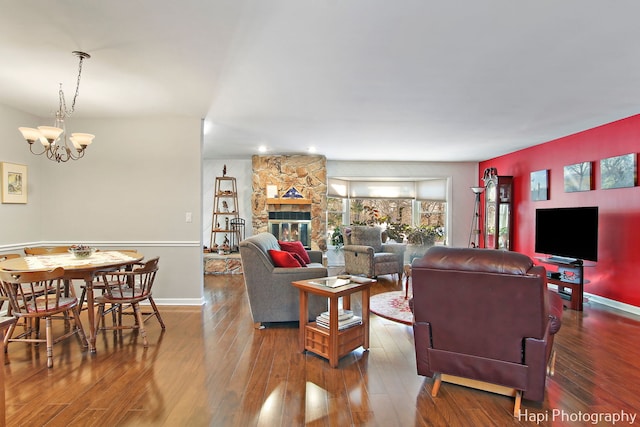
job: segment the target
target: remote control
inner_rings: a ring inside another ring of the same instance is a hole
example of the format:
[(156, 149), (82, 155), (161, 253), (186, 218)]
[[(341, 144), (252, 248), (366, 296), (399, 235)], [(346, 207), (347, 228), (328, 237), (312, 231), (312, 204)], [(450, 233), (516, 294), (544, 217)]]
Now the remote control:
[(351, 282), (358, 283), (360, 284), (369, 283), (373, 281), (374, 280), (366, 277), (358, 276), (351, 276), (350, 278)]

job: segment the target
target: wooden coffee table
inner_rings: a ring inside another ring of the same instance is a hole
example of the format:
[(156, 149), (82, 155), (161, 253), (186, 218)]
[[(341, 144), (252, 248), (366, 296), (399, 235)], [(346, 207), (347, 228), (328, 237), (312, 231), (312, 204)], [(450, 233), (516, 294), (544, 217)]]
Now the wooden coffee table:
[[(331, 367), (337, 367), (340, 358), (361, 346), (367, 351), (369, 344), (369, 310), (370, 286), (377, 281), (370, 279), (365, 283), (351, 283), (334, 288), (324, 285), (338, 278), (330, 277), (291, 282), (299, 289), (300, 307), (300, 317), (299, 347), (301, 352), (309, 351), (328, 359)], [(345, 310), (351, 309), (350, 296), (357, 292), (362, 292), (362, 323), (342, 330), (338, 329), (338, 311), (339, 299), (342, 298), (342, 305)], [(330, 323), (328, 329), (317, 325), (315, 321), (309, 323), (308, 304), (308, 294), (311, 294), (329, 298), (329, 311)]]

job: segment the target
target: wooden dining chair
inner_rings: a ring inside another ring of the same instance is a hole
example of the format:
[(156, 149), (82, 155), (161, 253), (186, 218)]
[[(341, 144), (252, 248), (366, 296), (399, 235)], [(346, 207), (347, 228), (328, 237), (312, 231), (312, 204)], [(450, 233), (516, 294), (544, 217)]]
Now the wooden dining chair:
[[(19, 341), (33, 343), (46, 342), (47, 364), (49, 368), (53, 368), (53, 344), (54, 344), (75, 334), (79, 335), (83, 350), (89, 346), (82, 326), (75, 296), (64, 296), (64, 286), (63, 281), (64, 269), (60, 267), (50, 271), (14, 272), (0, 270), (0, 284), (8, 298), (11, 307), (12, 315), (19, 319), (25, 319), (25, 331), (14, 337), (15, 325), (11, 325), (5, 336), (4, 345), (5, 353), (10, 342)], [(64, 318), (72, 317), (74, 321), (73, 327), (66, 329), (63, 335), (53, 338), (52, 319), (57, 318), (59, 314), (65, 314)], [(38, 327), (40, 318), (44, 319), (46, 326), (46, 338), (40, 338)]]
[[(42, 255), (57, 254), (68, 253), (71, 246), (49, 246), (47, 247), (27, 247), (23, 248), (25, 255), (29, 256)], [(72, 296), (76, 296), (75, 288), (70, 280), (69, 285), (69, 291)]]
[[(104, 293), (94, 299), (98, 305), (98, 314), (96, 318), (96, 331), (105, 330), (139, 329), (145, 347), (149, 346), (144, 325), (145, 321), (149, 318), (155, 316), (163, 329), (165, 329), (165, 325), (152, 296), (152, 289), (158, 269), (159, 257), (150, 259), (139, 266), (130, 271), (105, 271), (98, 274), (104, 284)], [(122, 318), (128, 305), (132, 308), (135, 319), (134, 325), (123, 325)], [(110, 326), (106, 326), (104, 315), (117, 309), (117, 320)], [(145, 318), (138, 303), (143, 301), (148, 301), (153, 311)], [(105, 304), (110, 304), (111, 308), (107, 310)]]
[[(89, 308), (84, 306), (86, 299), (86, 294), (87, 292), (85, 283), (81, 283), (80, 288), (82, 289), (79, 301), (79, 306), (81, 311)], [(101, 292), (104, 293), (105, 284), (100, 278), (96, 278), (98, 279), (93, 281), (93, 288), (94, 292), (97, 290), (103, 291)], [(116, 251), (126, 253), (128, 252), (137, 253), (136, 249), (127, 248), (129, 249), (109, 249), (109, 251)], [(119, 270), (131, 269), (132, 265), (128, 265)], [(133, 266), (142, 265), (142, 263), (138, 262)]]
[[(0, 254), (0, 262), (10, 259), (18, 258), (22, 255), (13, 253), (8, 253), (10, 254)], [(2, 288), (2, 286), (0, 286), (0, 310), (1, 310), (8, 298), (5, 294)], [(7, 316), (11, 316), (10, 311), (9, 311)]]
[(71, 246), (52, 246), (50, 247), (25, 247), (23, 252), (27, 255), (43, 255), (52, 254), (67, 253), (70, 247)]

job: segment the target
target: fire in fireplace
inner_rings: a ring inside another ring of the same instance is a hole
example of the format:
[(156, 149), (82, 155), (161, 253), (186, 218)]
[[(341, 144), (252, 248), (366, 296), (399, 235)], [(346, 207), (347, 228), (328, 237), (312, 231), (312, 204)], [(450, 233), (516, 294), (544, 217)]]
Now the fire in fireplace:
[(300, 241), (306, 249), (311, 249), (311, 212), (287, 212), (279, 211), (277, 212), (269, 212), (268, 229), (278, 240), (285, 241)]

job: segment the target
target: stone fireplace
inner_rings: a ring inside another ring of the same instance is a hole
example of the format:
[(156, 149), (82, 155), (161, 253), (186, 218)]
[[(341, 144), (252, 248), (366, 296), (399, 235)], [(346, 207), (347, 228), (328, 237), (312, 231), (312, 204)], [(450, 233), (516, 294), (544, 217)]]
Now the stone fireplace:
[[(327, 189), (326, 168), (326, 160), (325, 156), (289, 155), (279, 156), (252, 156), (253, 175), (252, 190), (252, 223), (253, 233), (270, 232), (281, 240), (300, 240), (305, 247), (317, 250), (326, 244), (326, 220), (325, 215), (327, 203), (326, 198)], [(290, 199), (281, 197), (292, 187), (296, 188), (304, 198)], [(276, 186), (276, 197), (267, 197), (267, 186)]]

